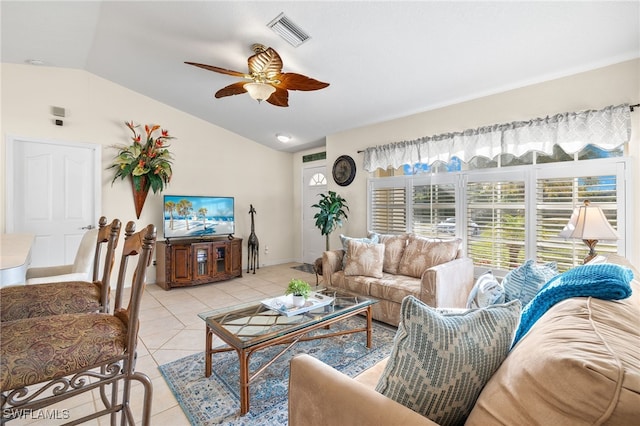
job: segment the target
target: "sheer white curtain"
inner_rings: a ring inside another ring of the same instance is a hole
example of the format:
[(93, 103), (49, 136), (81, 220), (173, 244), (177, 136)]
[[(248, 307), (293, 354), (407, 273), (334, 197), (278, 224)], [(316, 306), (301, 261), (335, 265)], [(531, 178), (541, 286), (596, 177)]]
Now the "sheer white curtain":
[(432, 164), (438, 161), (448, 163), (454, 156), (467, 163), (476, 155), (492, 159), (501, 154), (512, 154), (518, 157), (530, 151), (537, 151), (552, 156), (554, 144), (560, 146), (565, 152), (572, 154), (581, 150), (590, 144), (606, 150), (611, 150), (629, 141), (631, 133), (630, 109), (628, 104), (616, 106), (610, 106), (600, 110), (592, 110), (559, 114), (549, 117), (471, 129), (463, 132), (445, 134), (367, 148), (364, 152), (364, 169), (372, 173), (378, 168), (385, 169), (389, 167), (397, 168), (405, 164), (413, 165), (417, 163)]

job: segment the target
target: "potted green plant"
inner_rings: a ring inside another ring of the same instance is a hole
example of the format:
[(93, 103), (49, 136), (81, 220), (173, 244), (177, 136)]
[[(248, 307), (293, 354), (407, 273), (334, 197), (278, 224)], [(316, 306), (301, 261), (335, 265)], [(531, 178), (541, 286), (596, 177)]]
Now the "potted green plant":
[(319, 202), (311, 206), (320, 209), (314, 216), (316, 226), (321, 230), (321, 234), (326, 236), (326, 250), (329, 251), (329, 235), (338, 227), (342, 227), (343, 220), (349, 219), (346, 212), (349, 211), (346, 200), (334, 191), (328, 191), (328, 194), (318, 194), (321, 198)]
[(299, 307), (303, 306), (306, 300), (309, 296), (311, 292), (311, 286), (307, 282), (300, 279), (291, 279), (285, 292), (285, 295), (293, 294), (293, 302), (294, 306)]

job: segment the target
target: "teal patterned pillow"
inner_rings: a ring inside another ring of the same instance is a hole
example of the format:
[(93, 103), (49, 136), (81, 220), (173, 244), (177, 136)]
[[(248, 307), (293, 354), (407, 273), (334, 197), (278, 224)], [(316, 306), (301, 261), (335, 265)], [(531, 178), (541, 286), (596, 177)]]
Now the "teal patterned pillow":
[(544, 264), (537, 265), (535, 260), (528, 260), (521, 266), (507, 273), (502, 282), (505, 293), (505, 301), (520, 300), (523, 306), (529, 303), (535, 296), (545, 283), (558, 274), (557, 265), (554, 261)]
[(341, 241), (345, 254), (342, 261), (342, 269), (344, 270), (346, 263), (346, 256), (348, 249), (348, 241), (354, 241), (361, 242), (371, 244), (379, 244), (379, 235), (374, 233), (370, 233), (369, 238), (359, 238), (349, 237), (342, 234), (340, 236)]
[(407, 296), (401, 304), (401, 319), (388, 363), (376, 387), (377, 391), (419, 413), (441, 425), (463, 425), (482, 389), (507, 356), (520, 317), (521, 305), (519, 301), (496, 305), (481, 309), (470, 310), (460, 314), (447, 314), (440, 313), (412, 296)]

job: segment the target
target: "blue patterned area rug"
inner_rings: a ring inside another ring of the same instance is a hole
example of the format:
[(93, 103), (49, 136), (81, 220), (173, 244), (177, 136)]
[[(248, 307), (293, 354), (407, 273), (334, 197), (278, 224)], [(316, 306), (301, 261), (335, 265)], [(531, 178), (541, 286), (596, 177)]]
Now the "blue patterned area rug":
[[(158, 367), (192, 425), (288, 425), (288, 394), (289, 360), (297, 353), (307, 353), (317, 358), (352, 377), (367, 369), (390, 354), (396, 329), (387, 325), (374, 321), (373, 342), (371, 350), (366, 348), (366, 333), (358, 333), (298, 343), (250, 383), (250, 411), (244, 416), (239, 416), (239, 365), (235, 351), (213, 354), (213, 374), (208, 378), (204, 378), (204, 353), (195, 354)], [(250, 371), (254, 371), (281, 350), (282, 345), (255, 352), (250, 359)], [(349, 328), (362, 327), (365, 321), (364, 317), (356, 316), (332, 325), (330, 330), (316, 330), (313, 334), (332, 332)]]

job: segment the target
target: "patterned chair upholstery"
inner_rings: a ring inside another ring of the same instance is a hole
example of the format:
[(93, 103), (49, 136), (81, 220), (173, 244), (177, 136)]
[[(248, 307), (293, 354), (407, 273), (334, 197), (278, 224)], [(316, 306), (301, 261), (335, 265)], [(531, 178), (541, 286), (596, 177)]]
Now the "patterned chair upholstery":
[[(0, 321), (3, 322), (27, 318), (74, 313), (108, 312), (111, 275), (115, 258), (115, 252), (120, 233), (121, 221), (115, 218), (109, 226), (105, 217), (100, 217), (93, 264), (93, 281), (69, 281), (45, 283), (34, 285), (19, 285), (0, 288), (0, 300), (2, 308), (0, 312)], [(105, 243), (107, 246), (104, 258), (102, 279), (98, 281), (102, 247)]]
[[(116, 290), (114, 313), (81, 313), (29, 318), (0, 323), (0, 389), (2, 393), (1, 424), (23, 413), (43, 408), (88, 391), (99, 388), (104, 408), (87, 416), (75, 418), (71, 412), (73, 422), (82, 422), (109, 414), (114, 425), (118, 411), (122, 416), (122, 424), (136, 424), (129, 404), (131, 381), (136, 380), (143, 385), (144, 395), (142, 411), (142, 425), (149, 425), (152, 394), (152, 383), (144, 373), (134, 371), (139, 324), (139, 308), (145, 285), (146, 273), (156, 239), (155, 225), (149, 225), (142, 231), (135, 233), (135, 223), (129, 222), (125, 231), (125, 239)], [(136, 270), (133, 276), (128, 306), (124, 308), (122, 302), (128, 259), (139, 254)], [(124, 383), (122, 392), (117, 391), (120, 380)], [(44, 384), (36, 390), (31, 386), (37, 384)]]

